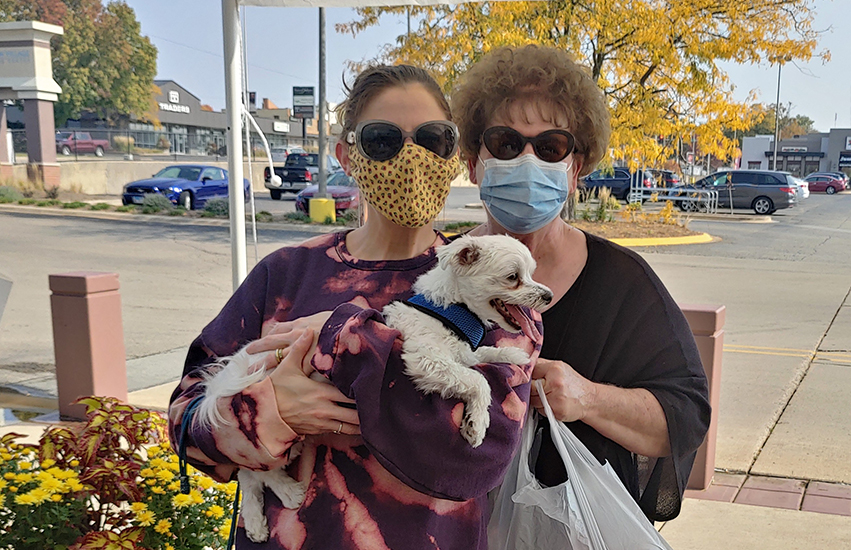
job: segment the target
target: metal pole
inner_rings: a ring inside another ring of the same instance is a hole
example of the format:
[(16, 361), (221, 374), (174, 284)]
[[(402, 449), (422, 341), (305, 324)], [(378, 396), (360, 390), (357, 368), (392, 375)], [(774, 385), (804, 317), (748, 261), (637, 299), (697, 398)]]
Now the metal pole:
[(777, 170), (777, 156), (779, 136), (779, 109), (780, 93), (781, 75), (782, 63), (778, 63), (778, 72), (777, 97), (775, 107), (775, 126), (774, 139), (773, 162), (773, 170)]
[(232, 262), (232, 274), (233, 288), (235, 291), (247, 275), (244, 196), (243, 185), (243, 167), (241, 89), (241, 65), (240, 30), (238, 6), (237, 0), (222, 0), (222, 13), (224, 44), (226, 99), (226, 108), (228, 124), (227, 143), (230, 227)]
[(327, 193), (327, 172), (326, 143), (326, 126), (325, 128), (327, 104), (326, 103), (326, 79), (325, 28), (325, 8), (321, 7), (319, 9), (319, 102), (318, 125), (319, 155), (319, 163), (318, 161), (319, 172), (318, 191), (316, 197), (321, 199), (328, 198)]

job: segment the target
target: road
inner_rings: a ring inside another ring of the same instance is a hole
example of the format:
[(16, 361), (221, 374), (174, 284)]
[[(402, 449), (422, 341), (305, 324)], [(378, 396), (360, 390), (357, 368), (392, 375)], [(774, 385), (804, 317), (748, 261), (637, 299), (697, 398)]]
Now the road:
[[(678, 302), (724, 304), (727, 314), (716, 466), (730, 470), (851, 483), (851, 430), (847, 429), (851, 403), (847, 396), (851, 381), (851, 206), (851, 191), (834, 196), (814, 194), (796, 208), (776, 213), (771, 223), (712, 222), (692, 220), (690, 226), (720, 238), (711, 244), (638, 249), (660, 276)], [(157, 363), (156, 370), (135, 369), (130, 375), (131, 389), (141, 389), (179, 376), (184, 349), (227, 300), (231, 292), (230, 248), (227, 228), (165, 223), (139, 223), (0, 213), (0, 273), (15, 281), (0, 327), (0, 385), (28, 386), (28, 380), (50, 378), (53, 361), (48, 274), (80, 270), (113, 271), (120, 274), (125, 342), (129, 360), (142, 361), (173, 350), (168, 364)], [(260, 225), (259, 257), (313, 235), (306, 232), (272, 229)], [(465, 203), (475, 201), (476, 189), (453, 190), (450, 208), (472, 216), (483, 216), (481, 210), (463, 209)], [(260, 197), (257, 210), (291, 207), (292, 203)], [(253, 265), (253, 251), (249, 249), (249, 265)]]

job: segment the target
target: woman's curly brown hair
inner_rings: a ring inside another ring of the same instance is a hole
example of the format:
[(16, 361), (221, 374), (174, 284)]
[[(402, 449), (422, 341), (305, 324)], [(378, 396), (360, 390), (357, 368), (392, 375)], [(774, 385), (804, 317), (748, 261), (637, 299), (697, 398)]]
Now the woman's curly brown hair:
[(575, 62), (567, 52), (553, 48), (528, 45), (520, 48), (504, 47), (489, 52), (463, 75), (451, 97), (452, 112), (461, 134), (461, 153), (465, 159), (476, 158), (480, 150), (482, 134), (496, 117), (509, 118), (510, 111), (515, 104), (531, 102), (545, 120), (570, 131), (576, 139), (576, 153), (583, 156), (583, 164), (580, 176), (590, 173), (606, 153), (610, 131), (610, 116), (603, 93), (583, 68)]

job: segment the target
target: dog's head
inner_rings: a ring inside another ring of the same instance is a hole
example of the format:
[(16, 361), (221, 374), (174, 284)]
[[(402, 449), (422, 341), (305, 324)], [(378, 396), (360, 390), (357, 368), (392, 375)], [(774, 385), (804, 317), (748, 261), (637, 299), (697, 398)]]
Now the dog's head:
[(495, 324), (510, 332), (520, 332), (522, 315), (517, 306), (539, 309), (550, 303), (553, 297), (552, 290), (531, 279), (537, 265), (527, 247), (510, 236), (464, 236), (437, 250), (438, 266), (419, 278), (415, 284), (414, 289), (436, 304), (444, 306), (454, 303), (463, 303), (488, 326)]

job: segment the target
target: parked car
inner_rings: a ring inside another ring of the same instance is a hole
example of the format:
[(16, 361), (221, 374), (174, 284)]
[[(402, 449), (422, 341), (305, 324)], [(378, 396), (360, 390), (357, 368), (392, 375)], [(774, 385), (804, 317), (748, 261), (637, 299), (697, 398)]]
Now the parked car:
[(286, 159), (288, 155), (298, 153), (307, 153), (302, 147), (294, 146), (279, 146), (271, 148), (271, 159), (273, 163), (285, 163)]
[(649, 171), (643, 171), (631, 172), (624, 168), (615, 168), (610, 170), (598, 170), (585, 177), (582, 181), (581, 192), (586, 195), (598, 192), (600, 188), (605, 187), (611, 190), (612, 196), (624, 201), (628, 200), (632, 181), (640, 181), (643, 188), (652, 188), (655, 184), (655, 180)]
[[(268, 165), (264, 170), (264, 186), (269, 189), (272, 200), (280, 200), (284, 192), (297, 193), (312, 184), (318, 174), (319, 155), (315, 153), (294, 153), (287, 156), (283, 166), (274, 166), (274, 171), (281, 179), (280, 185), (276, 185), (276, 181), (272, 181)], [(342, 172), (342, 167), (334, 156), (328, 155), (326, 165), (328, 177), (338, 172)]]
[[(733, 170), (711, 174), (689, 186), (680, 186), (681, 193), (687, 193), (689, 189), (714, 190), (718, 192), (718, 208), (730, 208), (730, 196), (732, 195), (733, 208), (753, 209), (757, 214), (770, 214), (777, 210), (794, 206), (798, 200), (798, 187), (794, 180), (794, 176), (787, 172), (748, 170)], [(694, 210), (697, 206), (696, 202), (680, 200), (679, 205), (681, 209), (687, 211)]]
[(794, 176), (792, 178), (796, 186), (797, 194), (798, 201), (809, 198), (810, 193), (809, 190), (809, 185), (807, 181), (798, 177)]
[(837, 172), (829, 172), (815, 172), (808, 175), (807, 177), (812, 176), (831, 176), (842, 181), (844, 185), (844, 189), (851, 189), (851, 181), (847, 173), (839, 171)]
[(679, 174), (669, 170), (649, 169), (651, 170), (646, 170), (655, 178), (655, 186), (662, 187), (674, 187), (680, 184), (680, 178)]
[[(159, 193), (167, 197), (173, 204), (181, 206), (189, 210), (203, 208), (207, 200), (214, 198), (227, 198), (229, 184), (227, 171), (218, 167), (202, 165), (175, 165), (164, 168), (150, 178), (136, 181), (126, 184), (123, 191), (122, 201), (124, 205), (137, 204), (143, 204), (145, 195), (153, 193)], [(249, 194), (249, 180), (243, 179), (246, 200)]]
[[(359, 204), (359, 191), (355, 179), (341, 171), (329, 176), (327, 183), (327, 192), (335, 199), (335, 208), (338, 214), (348, 209), (358, 208)], [(295, 204), (296, 209), (301, 212), (307, 214), (309, 213), (309, 200), (314, 197), (318, 190), (318, 185), (311, 185), (306, 188), (297, 194)]]
[(86, 153), (92, 153), (101, 158), (109, 148), (109, 141), (101, 139), (93, 139), (89, 132), (67, 131), (63, 131), (56, 134), (55, 138), (56, 152), (66, 156), (70, 155), (73, 153), (81, 154)]
[(824, 192), (828, 194), (834, 194), (845, 189), (846, 187), (845, 181), (836, 175), (830, 174), (811, 174), (805, 178), (805, 181), (809, 182), (809, 188), (814, 192)]

